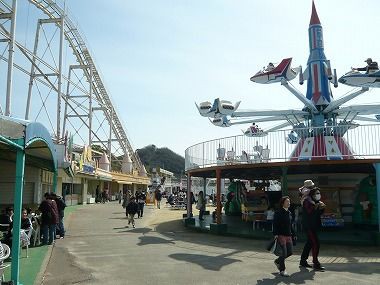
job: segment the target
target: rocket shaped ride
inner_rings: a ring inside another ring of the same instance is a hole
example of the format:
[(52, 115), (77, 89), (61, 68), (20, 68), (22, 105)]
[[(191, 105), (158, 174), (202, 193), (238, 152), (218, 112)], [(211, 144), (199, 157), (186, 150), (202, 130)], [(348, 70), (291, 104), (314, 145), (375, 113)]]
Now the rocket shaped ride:
[(332, 94), (329, 80), (332, 80), (332, 74), (330, 65), (330, 61), (326, 59), (324, 52), (323, 33), (322, 27), (313, 1), (312, 6), (312, 12), (308, 31), (309, 37), (309, 47), (310, 53), (307, 64), (307, 68), (304, 74), (304, 78), (308, 80), (307, 87), (306, 97), (315, 104), (320, 111), (322, 109), (331, 102)]
[(310, 160), (322, 160), (326, 159), (331, 160), (351, 159), (354, 157), (351, 148), (343, 137), (344, 136), (338, 132), (344, 129), (344, 126), (335, 128), (333, 132), (328, 130), (328, 122), (331, 118), (329, 112), (322, 112), (329, 109), (334, 103), (330, 86), (330, 82), (337, 86), (337, 80), (335, 69), (334, 74), (331, 72), (330, 61), (326, 59), (324, 52), (324, 48), (322, 27), (313, 0), (312, 7), (312, 12), (308, 31), (309, 39), (309, 47), (310, 53), (307, 64), (303, 77), (299, 76), (301, 85), (304, 79), (308, 81), (307, 84), (306, 98), (310, 100), (316, 107), (320, 113), (313, 112), (310, 122), (310, 126), (319, 128), (314, 129), (311, 134), (306, 128), (306, 134), (298, 133), (299, 139), (290, 157), (291, 161)]

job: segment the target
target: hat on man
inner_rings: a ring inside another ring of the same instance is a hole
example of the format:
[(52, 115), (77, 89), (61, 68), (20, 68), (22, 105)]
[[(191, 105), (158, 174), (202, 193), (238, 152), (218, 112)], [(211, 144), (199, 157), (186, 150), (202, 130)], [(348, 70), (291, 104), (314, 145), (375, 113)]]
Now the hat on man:
[(312, 180), (305, 180), (304, 183), (304, 187), (309, 188), (315, 187), (314, 186), (314, 184)]
[(372, 62), (372, 58), (368, 58), (364, 61), (366, 62), (369, 63), (367, 62)]

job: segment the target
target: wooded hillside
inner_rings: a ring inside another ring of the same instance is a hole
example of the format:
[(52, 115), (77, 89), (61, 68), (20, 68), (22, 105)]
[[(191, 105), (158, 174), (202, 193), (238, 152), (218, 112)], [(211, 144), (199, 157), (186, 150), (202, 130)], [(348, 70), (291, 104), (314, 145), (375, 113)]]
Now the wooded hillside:
[(185, 158), (175, 153), (169, 149), (165, 147), (161, 148), (158, 148), (154, 145), (149, 145), (141, 149), (138, 149), (137, 152), (142, 162), (145, 166), (148, 172), (151, 172), (151, 169), (155, 167), (159, 167), (174, 173), (177, 176), (183, 174), (185, 165)]

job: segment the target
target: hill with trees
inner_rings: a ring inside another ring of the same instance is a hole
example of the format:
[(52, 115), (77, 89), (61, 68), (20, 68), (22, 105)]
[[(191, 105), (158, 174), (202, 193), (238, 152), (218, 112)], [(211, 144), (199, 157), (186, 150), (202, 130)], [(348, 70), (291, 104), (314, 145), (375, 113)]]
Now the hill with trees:
[(151, 169), (155, 167), (159, 167), (174, 173), (177, 177), (184, 173), (185, 162), (185, 158), (177, 154), (168, 148), (167, 147), (159, 148), (152, 144), (145, 147), (141, 149), (136, 150), (142, 162), (145, 166), (148, 172), (151, 172)]

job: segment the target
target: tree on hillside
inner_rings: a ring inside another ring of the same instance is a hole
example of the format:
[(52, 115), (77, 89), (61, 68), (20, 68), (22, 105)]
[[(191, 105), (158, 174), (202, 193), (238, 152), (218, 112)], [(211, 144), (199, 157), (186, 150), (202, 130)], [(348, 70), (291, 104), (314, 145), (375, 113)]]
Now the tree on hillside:
[(185, 160), (183, 157), (175, 153), (166, 147), (158, 148), (153, 144), (137, 150), (137, 152), (141, 160), (146, 167), (147, 170), (150, 170), (155, 167), (160, 167), (172, 172), (177, 176), (184, 172)]

